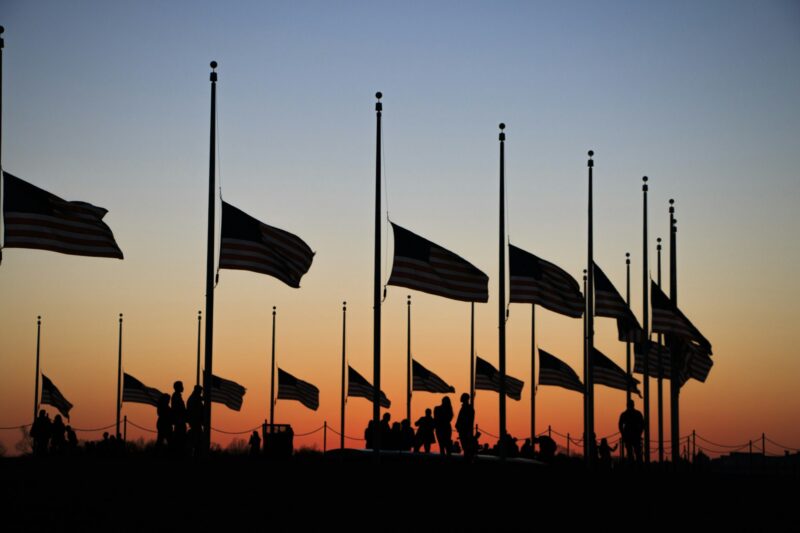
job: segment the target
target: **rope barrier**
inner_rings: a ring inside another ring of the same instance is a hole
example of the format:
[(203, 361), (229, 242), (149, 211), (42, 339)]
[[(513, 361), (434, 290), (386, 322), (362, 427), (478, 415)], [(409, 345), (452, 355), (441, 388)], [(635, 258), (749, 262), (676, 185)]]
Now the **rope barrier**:
[[(345, 437), (344, 438), (357, 441), (365, 441), (365, 438), (351, 437), (347, 435), (343, 435)], [(339, 436), (343, 436), (342, 435), (342, 434), (331, 427), (329, 425), (328, 430)]]
[(704, 438), (698, 434), (696, 437), (701, 440), (713, 446), (719, 447), (722, 448), (740, 448), (749, 446), (749, 443), (745, 443), (741, 445), (728, 445), (718, 444), (714, 442), (708, 440)]
[(152, 433), (157, 433), (157, 431), (147, 428), (141, 426), (133, 422), (132, 420), (128, 419), (128, 423), (134, 427), (135, 427), (141, 430)]
[(325, 426), (324, 425), (312, 431), (305, 433), (296, 433), (295, 432), (294, 437), (302, 437), (310, 435), (318, 432), (322, 430)]
[(12, 426), (4, 427), (0, 427), (0, 430), (13, 430), (25, 428), (31, 426), (31, 424), (23, 424), (25, 425)]
[(796, 451), (794, 452), (800, 451), (800, 448), (795, 448), (783, 445), (776, 442), (769, 438), (765, 437), (765, 440), (770, 443), (780, 448), (787, 450)]
[(479, 432), (493, 438), (500, 438), (496, 435), (494, 435), (486, 431), (482, 428), (481, 429), (480, 427)]
[(90, 429), (82, 428), (71, 428), (75, 431), (84, 432), (94, 432), (109, 429), (116, 426), (116, 423), (113, 423), (109, 425), (104, 427), (98, 428), (88, 428)]
[(259, 429), (263, 426), (259, 425), (255, 427), (254, 428), (242, 431), (235, 431), (237, 432), (227, 431), (223, 430), (212, 427), (211, 429), (216, 432), (224, 434), (233, 435), (240, 435), (250, 433)]

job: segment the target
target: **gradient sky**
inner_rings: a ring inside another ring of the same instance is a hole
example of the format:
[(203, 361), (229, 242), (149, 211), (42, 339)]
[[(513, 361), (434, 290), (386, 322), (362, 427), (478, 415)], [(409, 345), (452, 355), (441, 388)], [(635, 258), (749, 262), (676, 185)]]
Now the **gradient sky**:
[[(117, 314), (124, 313), (124, 370), (166, 392), (176, 378), (192, 384), (195, 376), (197, 311), (204, 308), (208, 170), (209, 60), (218, 60), (219, 173), (223, 198), (262, 221), (300, 235), (318, 254), (299, 291), (257, 273), (222, 271), (216, 297), (214, 371), (248, 387), (242, 412), (215, 407), (214, 427), (237, 432), (259, 425), (267, 416), (271, 307), (278, 306), (278, 365), (321, 389), (319, 411), (311, 412), (296, 402), (278, 401), (276, 417), (303, 433), (328, 423), (339, 428), (341, 301), (348, 300), (348, 361), (371, 380), (375, 91), (384, 92), (384, 152), (390, 219), (460, 254), (490, 276), (490, 302), (476, 306), (476, 349), (480, 356), (497, 363), (498, 122), (507, 123), (508, 234), (511, 242), (560, 265), (578, 278), (586, 264), (586, 151), (595, 150), (595, 258), (619, 289), (625, 290), (624, 253), (632, 252), (632, 307), (641, 318), (642, 256), (641, 176), (650, 176), (650, 263), (655, 277), (655, 237), (668, 237), (668, 198), (677, 199), (680, 307), (713, 343), (715, 365), (706, 384), (690, 381), (682, 392), (682, 435), (694, 429), (712, 441), (737, 445), (758, 435), (800, 448), (797, 325), (800, 184), (796, 161), (800, 144), (800, 6), (795, 2), (300, 2), (74, 2), (5, 0), (0, 7), (0, 23), (5, 27), (2, 168), (59, 196), (103, 206), (126, 260), (75, 257), (35, 250), (5, 249), (0, 276), (0, 427), (31, 422), (37, 314), (43, 316), (41, 367), (74, 405), (72, 424), (83, 429), (114, 422), (117, 362)], [(412, 344), (414, 356), (461, 391), (468, 390), (469, 305), (413, 292)], [(384, 306), (383, 379), (395, 419), (405, 417), (405, 289), (390, 286)], [(512, 305), (508, 325), (508, 373), (526, 381), (522, 402), (509, 401), (509, 430), (516, 436), (529, 435), (530, 377), (530, 306)], [(581, 375), (581, 321), (538, 310), (537, 344), (568, 362)], [(537, 396), (537, 428), (580, 434), (583, 414), (579, 394), (543, 386)], [(625, 393), (597, 386), (597, 434), (613, 434)], [(597, 346), (623, 367), (625, 349), (611, 319), (597, 319)], [(477, 423), (497, 434), (497, 394), (485, 392), (476, 397)], [(347, 434), (361, 437), (372, 405), (357, 397), (348, 402)], [(155, 408), (125, 404), (122, 411), (140, 425), (155, 428)], [(419, 392), (414, 397), (414, 420), (441, 397)], [(19, 432), (1, 431), (0, 441), (12, 452)], [(321, 447), (321, 432), (295, 443)], [(129, 427), (129, 439), (145, 435)]]

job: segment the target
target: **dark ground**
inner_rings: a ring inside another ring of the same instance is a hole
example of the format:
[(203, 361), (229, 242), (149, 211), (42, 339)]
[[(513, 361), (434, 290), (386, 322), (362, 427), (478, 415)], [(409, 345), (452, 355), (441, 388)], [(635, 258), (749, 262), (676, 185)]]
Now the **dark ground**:
[(718, 531), (722, 530), (799, 531), (800, 481), (795, 473), (673, 473), (660, 470), (586, 473), (577, 459), (549, 467), (529, 462), (500, 463), (490, 459), (468, 465), (459, 460), (443, 461), (436, 457), (387, 456), (376, 466), (368, 454), (353, 452), (344, 457), (333, 452), (326, 456), (310, 453), (296, 455), (291, 461), (275, 462), (243, 456), (220, 455), (204, 461), (158, 459), (142, 454), (119, 458), (75, 457), (38, 459), (23, 457), (0, 460), (3, 531), (410, 531), (516, 531), (629, 530)]

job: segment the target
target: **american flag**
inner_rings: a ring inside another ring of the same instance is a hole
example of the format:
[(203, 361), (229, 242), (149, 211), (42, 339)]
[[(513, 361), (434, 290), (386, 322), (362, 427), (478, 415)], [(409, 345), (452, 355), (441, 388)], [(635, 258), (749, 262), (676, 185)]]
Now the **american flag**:
[(157, 389), (145, 386), (142, 382), (127, 373), (123, 373), (123, 402), (142, 403), (158, 407), (159, 401), (163, 394)]
[(231, 409), (236, 411), (240, 411), (243, 401), (243, 397), (246, 391), (244, 387), (232, 381), (212, 375), (211, 401), (224, 404)]
[[(475, 381), (475, 388), (482, 390), (490, 390), (500, 393), (500, 372), (482, 358), (476, 356)], [(520, 400), (524, 382), (506, 374), (506, 395), (511, 398), (518, 401)]]
[(423, 391), (435, 393), (455, 393), (454, 387), (446, 383), (437, 375), (427, 369), (415, 360), (412, 360), (412, 368), (413, 382), (412, 389), (418, 391)]
[(488, 302), (488, 276), (467, 261), (455, 254), (393, 223), (392, 224), (394, 239), (394, 258), (392, 271), (388, 284), (412, 289), (456, 300), (474, 302)]
[(277, 398), (280, 399), (294, 400), (298, 401), (308, 408), (316, 411), (319, 406), (319, 390), (316, 386), (295, 377), (278, 367), (278, 393)]
[(701, 346), (690, 342), (686, 343), (682, 343), (684, 348), (684, 369), (681, 375), (681, 387), (691, 378), (701, 382), (705, 382), (713, 365), (713, 361), (707, 351)]
[(66, 201), (48, 192), (3, 171), (3, 187), (4, 247), (9, 248), (22, 248), (39, 249), (74, 255), (106, 257), (123, 259), (123, 255), (114, 238), (112, 231), (102, 220), (108, 210), (80, 201)]
[(707, 354), (712, 354), (711, 344), (678, 308), (671, 301), (661, 290), (656, 283), (651, 281), (652, 331), (658, 332), (678, 337), (685, 340), (695, 342)]
[[(373, 402), (374, 396), (374, 388), (367, 380), (351, 367), (348, 364), (348, 389), (347, 396), (358, 397), (363, 397)], [(379, 401), (380, 407), (387, 408), (391, 407), (391, 403), (383, 391), (381, 391)]]
[(308, 245), (298, 237), (288, 232), (265, 224), (226, 202), (222, 202), (222, 217), (219, 268), (230, 269), (247, 270), (272, 276), (292, 287), (299, 288), (301, 278), (309, 269), (315, 254)]
[(539, 349), (539, 385), (549, 385), (556, 386), (579, 392), (584, 393), (585, 387), (574, 370), (561, 360), (546, 351)]
[(671, 356), (669, 348), (662, 346), (655, 342), (647, 340), (645, 343), (635, 344), (635, 350), (634, 373), (643, 374), (644, 370), (644, 352), (646, 352), (648, 357), (649, 367), (648, 372), (651, 377), (658, 377), (659, 362), (661, 365), (663, 379), (670, 379), (671, 369)]
[(595, 384), (601, 384), (609, 387), (627, 391), (629, 386), (631, 391), (641, 396), (638, 387), (639, 381), (631, 376), (628, 376), (626, 372), (598, 350), (593, 347), (591, 364), (593, 380)]
[(540, 305), (551, 311), (575, 318), (583, 316), (585, 303), (578, 282), (566, 272), (557, 266), (521, 249), (509, 244), (510, 303), (530, 303)]
[(49, 378), (42, 374), (42, 382), (41, 403), (51, 405), (57, 409), (63, 416), (69, 419), (69, 412), (73, 406), (62, 394)]
[(617, 319), (618, 339), (623, 342), (641, 342), (645, 340), (645, 335), (638, 321), (628, 305), (609, 279), (597, 264), (593, 262), (594, 275), (595, 315)]

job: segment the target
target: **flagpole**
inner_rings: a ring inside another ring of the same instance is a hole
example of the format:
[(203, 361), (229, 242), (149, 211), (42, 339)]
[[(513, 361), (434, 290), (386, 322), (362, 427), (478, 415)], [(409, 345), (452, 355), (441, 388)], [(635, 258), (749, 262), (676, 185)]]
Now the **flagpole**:
[[(41, 316), (37, 316), (37, 329), (36, 352), (36, 371), (35, 388), (34, 411), (34, 420), (36, 420), (38, 412), (40, 371), (40, 343), (41, 321)], [(2, 44), (2, 40), (0, 40), (0, 44)]]
[(340, 448), (344, 450), (345, 420), (345, 413), (346, 381), (346, 346), (345, 342), (346, 336), (346, 301), (344, 301), (342, 305), (342, 315), (343, 319), (342, 326), (342, 362), (341, 385), (341, 416), (340, 439)]
[[(588, 387), (589, 371), (588, 342), (587, 325), (588, 317), (587, 306), (584, 313), (583, 320), (583, 357), (584, 379), (584, 400), (583, 404), (584, 410), (583, 414), (584, 430), (584, 460), (588, 465), (589, 457), (587, 432), (588, 426), (588, 395), (587, 391)], [(584, 268), (583, 273), (583, 291), (584, 295), (588, 294), (587, 290), (588, 270)]]
[[(5, 224), (4, 220), (3, 203), (3, 196), (4, 180), (2, 162), (2, 80), (3, 67), (2, 63), (4, 44), (4, 40), (2, 36), (4, 32), (4, 27), (0, 25), (0, 228), (4, 231), (0, 231), (0, 235), (4, 235)], [(3, 242), (0, 245), (0, 261), (2, 261), (2, 247), (5, 243), (3, 238)], [(37, 389), (38, 387), (38, 372), (37, 374)], [(34, 420), (37, 413), (35, 412), (34, 415)], [(37, 406), (35, 401), (35, 411)]]
[(474, 307), (475, 303), (471, 301), (470, 326), (470, 393), (471, 403), (474, 407), (475, 395), (475, 359), (474, 336)]
[(381, 91), (375, 94), (377, 101), (375, 105), (376, 117), (376, 147), (375, 188), (375, 202), (374, 237), (375, 241), (374, 252), (373, 318), (373, 384), (374, 388), (373, 399), (373, 420), (374, 428), (373, 437), (375, 457), (379, 459), (381, 446), (380, 437), (380, 405), (381, 375), (381, 309), (380, 292), (381, 276), (380, 272), (381, 264), (380, 254), (381, 250), (381, 142), (382, 96)]
[(587, 264), (588, 285), (585, 291), (586, 307), (586, 339), (587, 349), (585, 364), (586, 401), (586, 414), (584, 444), (587, 465), (591, 467), (594, 463), (594, 401), (593, 392), (594, 382), (592, 370), (593, 332), (594, 304), (593, 229), (593, 171), (594, 163), (592, 158), (595, 153), (590, 149), (588, 156), (588, 250)]
[[(647, 205), (648, 179), (646, 175), (642, 178), (643, 204), (643, 294), (643, 328), (645, 340), (649, 340), (649, 293), (648, 262)], [(644, 402), (644, 438), (645, 442), (644, 449), (644, 454), (645, 464), (650, 464), (650, 405), (649, 382), (649, 356), (645, 354), (643, 360)]]
[[(631, 348), (630, 333), (626, 343), (626, 371), (628, 378), (626, 389), (626, 410), (628, 404), (631, 400), (632, 391), (631, 390), (632, 379), (631, 356)], [(630, 301), (630, 253), (626, 251), (626, 303), (630, 311)], [(620, 447), (620, 457), (625, 458), (625, 446), (621, 444)]]
[(409, 294), (407, 297), (407, 418), (411, 423), (411, 412), (412, 390), (412, 367), (411, 344), (411, 297)]
[[(673, 465), (677, 465), (680, 459), (679, 430), (679, 400), (680, 388), (678, 363), (677, 359), (678, 347), (672, 338), (667, 340), (670, 345), (671, 370), (670, 383), (671, 431)], [(674, 199), (669, 199), (670, 231), (670, 298), (673, 304), (677, 307), (677, 253), (676, 244), (677, 222), (674, 216)]]
[(216, 104), (217, 62), (213, 61), (209, 64), (212, 70), (210, 74), (211, 90), (210, 127), (209, 174), (207, 246), (206, 285), (206, 311), (205, 344), (204, 393), (206, 399), (205, 404), (205, 429), (204, 448), (207, 453), (210, 449), (211, 440), (212, 394), (213, 348), (214, 290), (215, 254), (215, 213), (216, 197), (215, 193), (216, 139)]
[(535, 304), (531, 304), (531, 309), (531, 389), (531, 444), (533, 445), (536, 433), (535, 430), (535, 416), (536, 412), (535, 399), (536, 390), (535, 369), (536, 356), (535, 325)]
[(198, 310), (198, 315), (197, 341), (197, 358), (196, 381), (196, 385), (200, 386), (200, 376), (201, 354), (201, 329), (202, 311)]
[[(663, 371), (661, 357), (661, 349), (663, 337), (659, 332), (657, 341), (658, 343), (658, 364), (657, 371), (658, 375), (657, 384), (657, 394), (658, 398), (657, 402), (658, 416), (658, 445), (659, 463), (663, 463), (664, 459), (663, 412)], [(659, 237), (657, 240), (657, 276), (659, 289), (661, 287), (661, 254), (662, 248), (661, 241), (663, 240)]]
[(506, 349), (505, 306), (505, 194), (504, 163), (504, 147), (506, 136), (504, 132), (505, 124), (501, 122), (499, 135), (500, 147), (500, 173), (499, 226), (499, 288), (498, 311), (499, 339), (499, 370), (500, 374), (499, 401), (499, 422), (500, 456), (501, 460), (505, 460), (506, 456), (505, 442), (506, 428)]
[(273, 305), (272, 312), (272, 331), (271, 354), (271, 366), (270, 389), (270, 399), (269, 397), (270, 413), (269, 417), (270, 423), (270, 433), (274, 433), (274, 417), (275, 397), (274, 393), (275, 377), (275, 349), (276, 327), (276, 307)]
[(117, 388), (116, 417), (116, 436), (118, 440), (120, 437), (120, 424), (121, 402), (121, 377), (122, 355), (122, 336), (123, 314), (119, 313), (119, 318), (118, 353), (118, 365)]
[[(627, 409), (627, 404), (631, 399), (631, 385), (632, 381), (631, 358), (631, 349), (630, 334), (626, 343), (626, 370), (628, 377), (628, 383), (626, 393), (626, 407)], [(626, 251), (626, 302), (630, 311), (630, 253)], [(620, 446), (623, 451), (625, 446)]]

